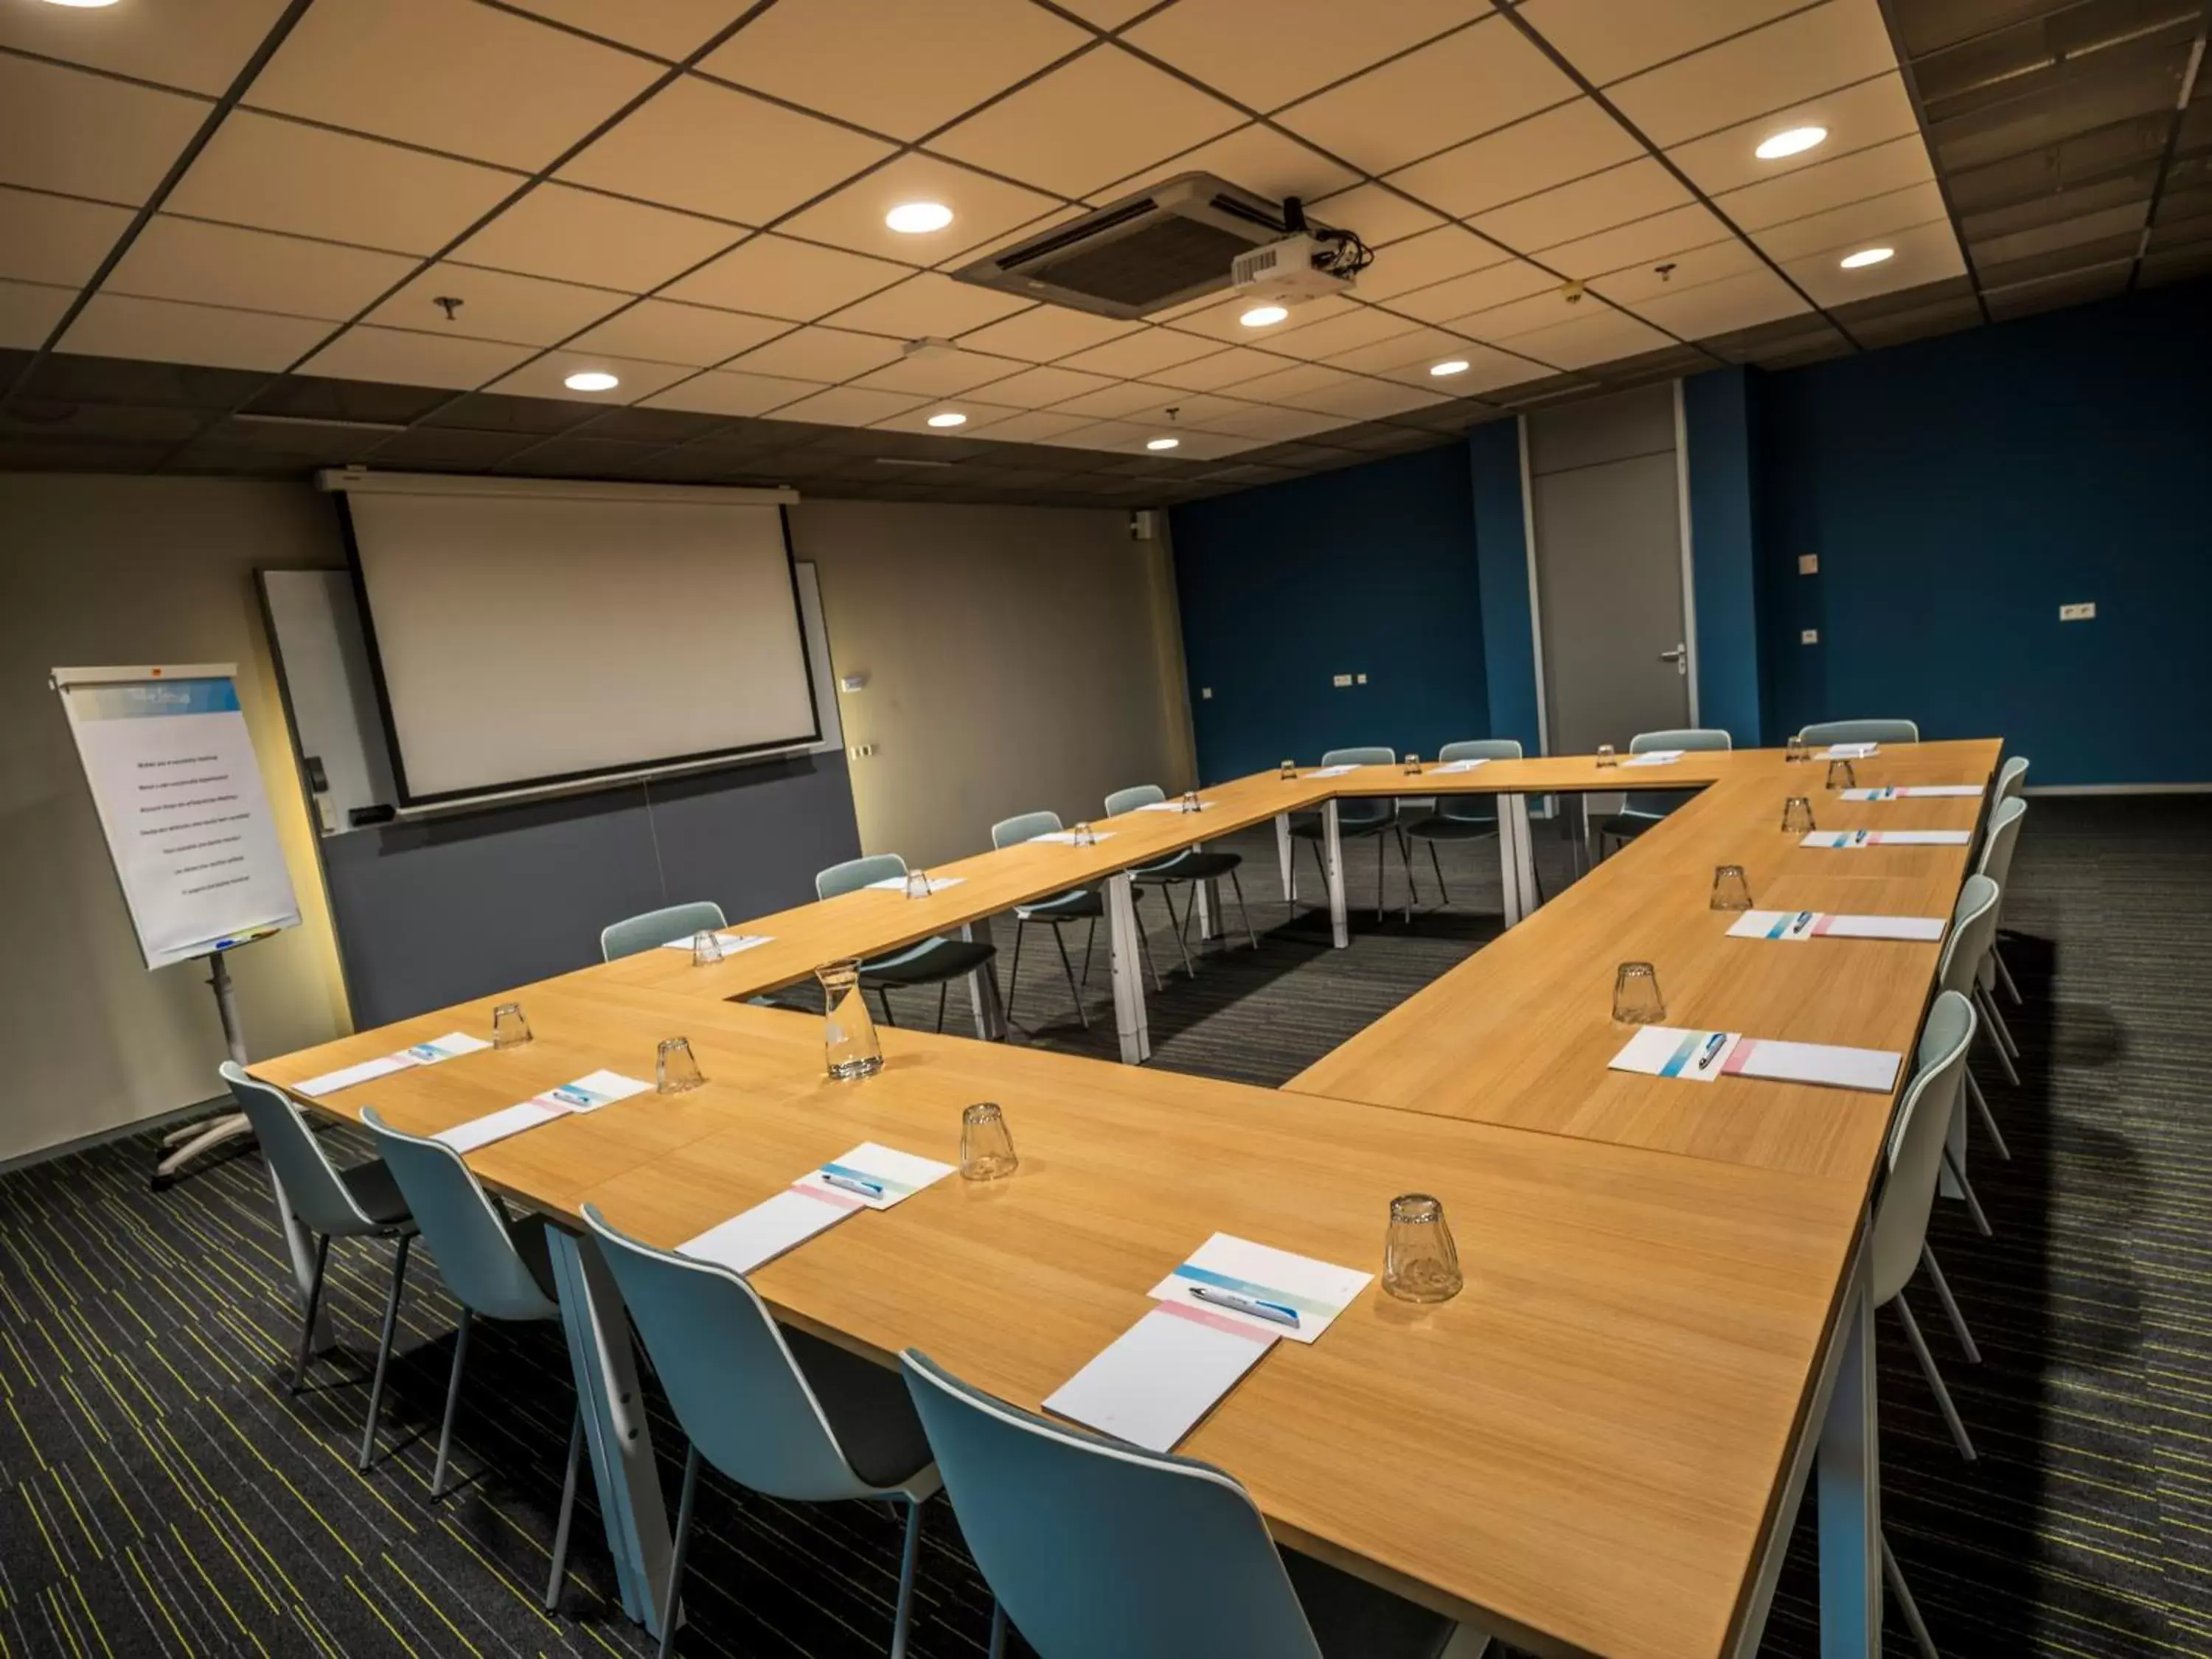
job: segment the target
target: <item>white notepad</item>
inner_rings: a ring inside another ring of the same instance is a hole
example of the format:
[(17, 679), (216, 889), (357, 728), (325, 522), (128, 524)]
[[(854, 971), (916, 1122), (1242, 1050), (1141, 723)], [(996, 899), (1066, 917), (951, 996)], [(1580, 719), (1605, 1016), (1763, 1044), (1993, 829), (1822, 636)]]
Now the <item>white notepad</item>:
[(1750, 1038), (1741, 1033), (1650, 1026), (1640, 1030), (1609, 1063), (1609, 1068), (1702, 1083), (1711, 1083), (1726, 1075), (1830, 1085), (1886, 1093), (1893, 1086), (1902, 1056), (1895, 1053), (1849, 1047)]
[(595, 1111), (608, 1104), (652, 1090), (654, 1085), (602, 1069), (575, 1081), (550, 1089), (529, 1100), (453, 1127), (431, 1137), (463, 1154), (563, 1116)]
[(1840, 850), (1856, 850), (1872, 846), (1928, 845), (1968, 845), (1972, 840), (1972, 831), (1961, 830), (1817, 830), (1806, 835), (1800, 844), (1807, 848)]
[[(1189, 810), (1180, 799), (1145, 804), (1135, 810), (1144, 811), (1166, 813), (1176, 813), (1183, 812)], [(1212, 810), (1217, 803), (1202, 800), (1199, 804), (1199, 811)], [(1322, 773), (1314, 775), (1327, 775)]]
[[(772, 936), (757, 936), (719, 931), (716, 935), (724, 957), (772, 942)], [(661, 948), (691, 951), (696, 935), (665, 941)]]
[(1042, 1403), (1047, 1411), (1138, 1446), (1160, 1453), (1170, 1452), (1274, 1345), (1274, 1334), (1250, 1329), (1230, 1317), (1165, 1302), (1150, 1311)]
[(852, 1197), (869, 1209), (887, 1210), (915, 1193), (954, 1172), (955, 1166), (868, 1142), (858, 1146), (800, 1177), (794, 1186)]
[(399, 1071), (429, 1065), (492, 1047), (489, 1042), (456, 1030), (401, 1051), (326, 1073), (295, 1085), (296, 1092), (315, 1097)]
[(1314, 778), (1327, 778), (1342, 775), (1358, 769), (1357, 764), (1345, 763), (1321, 768), (1305, 775)]
[(1434, 773), (1441, 775), (1469, 772), (1488, 763), (1488, 757), (1481, 757), (1452, 761), (1437, 765), (1431, 769)]
[(742, 1274), (749, 1272), (866, 1207), (859, 1197), (811, 1187), (793, 1186), (677, 1247), (678, 1254), (723, 1266)]
[(1947, 923), (1945, 918), (1858, 915), (1838, 915), (1820, 912), (1754, 910), (1743, 913), (1728, 931), (1729, 937), (1793, 942), (1823, 937), (1935, 942), (1942, 940)]
[(1878, 753), (1880, 745), (1877, 742), (1835, 743), (1814, 756), (1817, 760), (1853, 760), (1869, 757)]
[(1849, 788), (1840, 792), (1841, 799), (1854, 801), (1879, 801), (1906, 798), (1979, 798), (1984, 792), (1981, 785), (1913, 786)]
[[(868, 889), (902, 893), (906, 890), (907, 877), (892, 877), (867, 884)], [(965, 878), (948, 878), (931, 876), (926, 878), (927, 890), (933, 894), (962, 884)]]
[[(1218, 1232), (1150, 1291), (1155, 1298), (1225, 1318), (1249, 1329), (1310, 1344), (1371, 1281), (1372, 1275)], [(1274, 1318), (1244, 1312), (1224, 1302), (1242, 1302), (1274, 1311)]]
[[(1062, 830), (1042, 834), (1032, 838), (1036, 842), (1060, 845), (1073, 846), (1080, 844), (1073, 830)], [(1100, 842), (1113, 837), (1115, 831), (1093, 831), (1091, 836), (1092, 842)]]
[(1633, 767), (1670, 764), (1681, 759), (1686, 751), (1679, 749), (1645, 751), (1633, 756), (1622, 763), (1624, 766)]

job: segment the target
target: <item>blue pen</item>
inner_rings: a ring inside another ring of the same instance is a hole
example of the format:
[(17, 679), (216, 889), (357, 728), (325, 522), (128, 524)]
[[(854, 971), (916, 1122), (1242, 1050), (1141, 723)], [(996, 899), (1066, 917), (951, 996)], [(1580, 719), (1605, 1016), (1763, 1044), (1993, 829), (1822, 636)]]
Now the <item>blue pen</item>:
[(881, 1183), (847, 1176), (834, 1170), (823, 1170), (819, 1173), (822, 1180), (826, 1183), (864, 1196), (879, 1198), (883, 1196), (884, 1189)]
[(1789, 932), (1792, 936), (1801, 932), (1810, 924), (1814, 918), (1814, 913), (1809, 912), (1801, 912), (1796, 920), (1790, 926)]
[(1297, 1328), (1300, 1322), (1297, 1311), (1291, 1307), (1209, 1286), (1194, 1285), (1190, 1287), (1190, 1293), (1194, 1298), (1275, 1323)]
[(1868, 839), (1869, 832), (1863, 829), (1854, 833), (1852, 845), (1863, 845)]
[(1709, 1038), (1696, 1063), (1697, 1069), (1701, 1071), (1706, 1068), (1725, 1044), (1727, 1034), (1715, 1031)]

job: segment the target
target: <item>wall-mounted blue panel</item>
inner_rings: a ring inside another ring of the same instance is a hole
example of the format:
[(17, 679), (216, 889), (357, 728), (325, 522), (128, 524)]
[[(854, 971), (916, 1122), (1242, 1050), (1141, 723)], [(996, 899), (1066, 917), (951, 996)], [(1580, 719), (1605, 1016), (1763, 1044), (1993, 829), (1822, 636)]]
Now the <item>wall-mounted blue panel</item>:
[(1528, 556), (1517, 420), (1505, 418), (1472, 429), (1468, 442), (1480, 569), (1485, 665), (1492, 736), (1517, 738), (1528, 755), (1541, 753), (1533, 613), (1528, 576)]
[(1761, 656), (1765, 642), (1759, 622), (1750, 372), (1739, 367), (1712, 371), (1682, 381), (1681, 392), (1694, 581), (1699, 724), (1727, 729), (1746, 744), (1759, 742), (1763, 729)]

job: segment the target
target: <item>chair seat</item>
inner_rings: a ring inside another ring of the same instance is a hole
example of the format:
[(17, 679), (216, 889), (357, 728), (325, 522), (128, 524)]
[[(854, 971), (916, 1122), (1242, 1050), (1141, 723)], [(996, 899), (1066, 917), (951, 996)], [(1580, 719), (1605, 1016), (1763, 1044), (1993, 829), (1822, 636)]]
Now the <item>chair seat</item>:
[(1056, 921), (1101, 917), (1105, 914), (1103, 896), (1097, 890), (1073, 890), (1033, 904), (1015, 906), (1015, 915), (1023, 921)]
[(933, 1461), (927, 1437), (901, 1372), (862, 1359), (822, 1340), (788, 1326), (781, 1326), (782, 1336), (827, 1419), (840, 1448), (859, 1478), (884, 1490), (903, 1487)]
[(1324, 1659), (1438, 1659), (1457, 1628), (1454, 1621), (1296, 1551), (1284, 1547), (1281, 1559)]
[(1632, 838), (1663, 821), (1662, 817), (1632, 813), (1620, 813), (1609, 816), (1600, 821), (1596, 827), (1598, 834), (1622, 839)]
[(1444, 842), (1470, 841), (1494, 836), (1498, 832), (1495, 816), (1479, 818), (1449, 817), (1441, 813), (1431, 813), (1405, 827), (1404, 833), (1411, 838)]
[(339, 1173), (356, 1205), (380, 1226), (393, 1226), (409, 1221), (410, 1213), (405, 1200), (385, 1162), (379, 1158), (347, 1169)]
[[(1349, 838), (1377, 833), (1391, 825), (1395, 820), (1389, 817), (1370, 820), (1354, 820), (1340, 815), (1340, 838)], [(1323, 819), (1317, 814), (1304, 819), (1294, 817), (1290, 826), (1290, 833), (1294, 836), (1316, 841), (1325, 838)]]
[(1132, 872), (1133, 879), (1155, 882), (1217, 879), (1228, 875), (1241, 866), (1242, 856), (1233, 853), (1192, 849), (1157, 865), (1139, 867)]
[(939, 937), (891, 957), (862, 963), (860, 970), (863, 983), (869, 987), (925, 985), (959, 977), (980, 969), (995, 956), (995, 946), (990, 944)]

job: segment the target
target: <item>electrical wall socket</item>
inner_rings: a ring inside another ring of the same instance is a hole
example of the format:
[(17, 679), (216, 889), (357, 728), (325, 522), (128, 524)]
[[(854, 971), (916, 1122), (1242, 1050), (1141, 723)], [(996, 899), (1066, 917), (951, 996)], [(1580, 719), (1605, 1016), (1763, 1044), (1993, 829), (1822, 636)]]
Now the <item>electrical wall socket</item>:
[(1819, 641), (1819, 632), (1817, 629), (1801, 629), (1801, 645), (1816, 645)]
[(1810, 575), (1819, 574), (1819, 558), (1817, 554), (1800, 554), (1798, 560), (1798, 571), (1801, 575)]
[(1352, 684), (1352, 675), (1346, 673), (1337, 673), (1332, 677), (1332, 685), (1335, 688), (1349, 688)]
[(1212, 700), (1213, 696), (1212, 690), (1210, 686), (1202, 688), (1200, 695), (1202, 700)]
[(1363, 672), (1356, 675), (1356, 683), (1363, 686), (1368, 683), (1368, 675)]
[(2063, 622), (2080, 621), (2094, 619), (2097, 607), (2094, 602), (2063, 604), (2059, 607), (2059, 619)]

